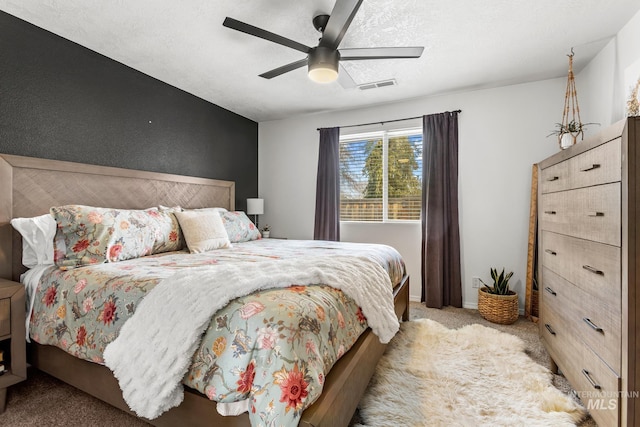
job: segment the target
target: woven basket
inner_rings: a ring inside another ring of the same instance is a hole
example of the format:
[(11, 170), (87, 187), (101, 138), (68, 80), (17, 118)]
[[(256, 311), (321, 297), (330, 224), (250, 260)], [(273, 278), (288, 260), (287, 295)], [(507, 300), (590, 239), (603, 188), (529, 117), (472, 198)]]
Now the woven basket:
[(540, 297), (538, 293), (538, 290), (532, 290), (532, 301), (531, 314), (532, 316), (539, 317), (539, 299)]
[(478, 290), (478, 309), (482, 317), (491, 322), (499, 324), (512, 324), (517, 320), (519, 315), (518, 310), (518, 295), (512, 291), (510, 295), (501, 295), (491, 294), (485, 291), (483, 287)]

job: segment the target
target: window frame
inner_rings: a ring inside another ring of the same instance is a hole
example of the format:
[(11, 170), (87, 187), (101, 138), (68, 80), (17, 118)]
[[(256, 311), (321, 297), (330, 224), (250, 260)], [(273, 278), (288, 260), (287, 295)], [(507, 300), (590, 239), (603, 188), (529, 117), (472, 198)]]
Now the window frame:
[[(377, 138), (382, 139), (383, 186), (382, 209), (382, 221), (352, 220), (347, 220), (339, 219), (340, 223), (382, 224), (419, 224), (422, 220), (422, 212), (420, 212), (420, 219), (388, 219), (388, 212), (389, 207), (388, 200), (388, 181), (389, 141), (390, 137), (405, 136), (420, 134), (423, 139), (423, 131), (422, 126), (415, 126), (387, 129), (381, 128), (380, 129), (357, 133), (340, 134), (339, 143), (341, 145), (345, 142), (353, 142)], [(424, 190), (421, 182), (421, 195)], [(423, 162), (422, 167), (425, 167)]]

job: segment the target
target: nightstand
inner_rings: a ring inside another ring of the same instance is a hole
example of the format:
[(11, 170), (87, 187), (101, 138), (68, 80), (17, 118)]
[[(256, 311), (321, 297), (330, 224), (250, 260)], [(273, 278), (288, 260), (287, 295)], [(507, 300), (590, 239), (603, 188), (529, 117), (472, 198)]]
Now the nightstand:
[(4, 412), (6, 404), (7, 387), (26, 379), (27, 375), (26, 363), (25, 290), (23, 284), (3, 279), (0, 279), (0, 348), (3, 352), (3, 364), (5, 368), (4, 374), (0, 376), (0, 413)]

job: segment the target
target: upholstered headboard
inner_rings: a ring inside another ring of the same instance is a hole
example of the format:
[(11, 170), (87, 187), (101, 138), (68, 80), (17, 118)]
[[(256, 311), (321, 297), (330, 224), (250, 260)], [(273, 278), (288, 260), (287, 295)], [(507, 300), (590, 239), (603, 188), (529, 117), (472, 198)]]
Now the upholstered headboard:
[(50, 207), (71, 204), (78, 204), (102, 207), (141, 209), (159, 205), (172, 206), (178, 205), (187, 208), (210, 207), (223, 207), (233, 211), (235, 207), (235, 182), (101, 166), (0, 154), (0, 277), (17, 280), (24, 269), (21, 262), (22, 241), (20, 236), (8, 222), (14, 217), (31, 217), (48, 213)]

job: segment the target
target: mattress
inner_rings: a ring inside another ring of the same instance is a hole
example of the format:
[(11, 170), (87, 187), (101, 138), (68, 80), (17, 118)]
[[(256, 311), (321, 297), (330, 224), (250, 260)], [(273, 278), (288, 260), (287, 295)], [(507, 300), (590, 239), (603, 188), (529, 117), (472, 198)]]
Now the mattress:
[[(366, 318), (353, 300), (340, 291), (320, 283), (310, 286), (299, 286), (295, 284), (287, 288), (266, 290), (235, 299), (214, 315), (192, 358), (191, 365), (183, 380), (184, 384), (199, 391), (212, 400), (227, 403), (246, 401), (246, 407), (267, 424), (280, 414), (286, 414), (288, 420), (278, 419), (278, 424), (295, 424), (301, 412), (321, 394), (325, 376), (333, 365), (355, 342), (367, 326)], [(399, 283), (406, 270), (398, 252), (389, 246), (330, 242), (263, 239), (234, 244), (232, 248), (197, 254), (174, 252), (139, 258), (132, 260), (81, 267), (65, 271), (52, 267), (44, 271), (33, 296), (33, 309), (30, 320), (30, 336), (35, 342), (56, 346), (77, 357), (97, 363), (103, 363), (103, 352), (107, 345), (116, 338), (123, 323), (134, 314), (139, 303), (161, 281), (184, 269), (201, 266), (325, 255), (359, 255), (374, 260), (388, 273), (392, 283)], [(257, 396), (261, 404), (255, 404)]]

